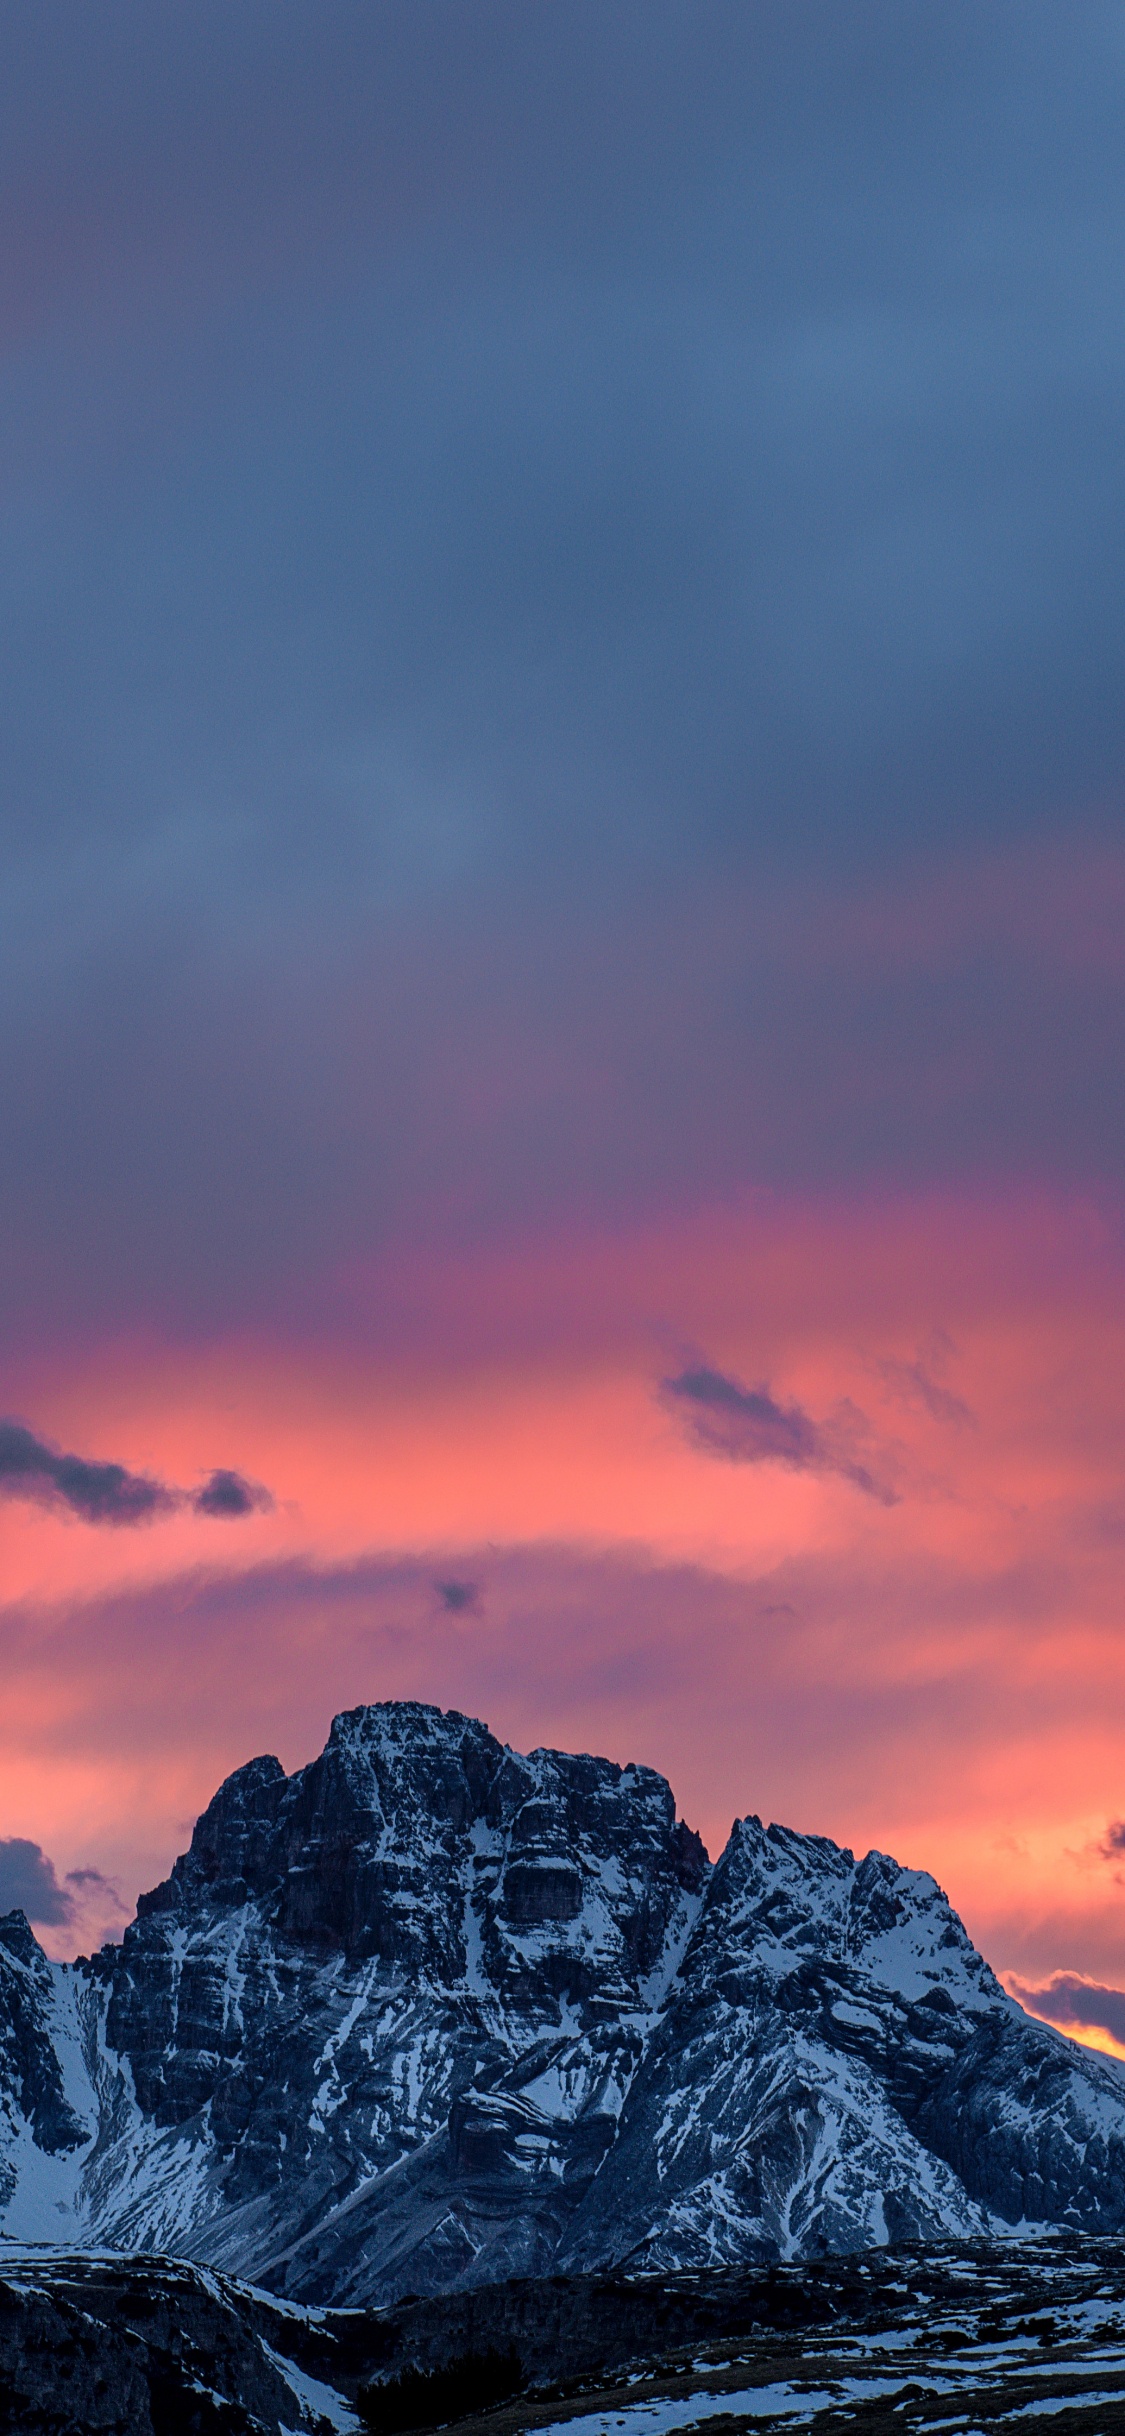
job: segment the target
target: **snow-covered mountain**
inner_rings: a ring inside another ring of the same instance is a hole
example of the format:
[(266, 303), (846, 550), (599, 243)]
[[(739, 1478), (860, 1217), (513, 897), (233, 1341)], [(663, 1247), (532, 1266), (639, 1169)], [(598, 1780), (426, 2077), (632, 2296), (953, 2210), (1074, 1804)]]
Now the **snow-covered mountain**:
[(337, 1719), (322, 1757), (288, 1778), (275, 1758), (254, 1760), (223, 1784), (167, 1882), (143, 1898), (123, 1944), (71, 1968), (48, 1963), (18, 1912), (0, 1922), (0, 2227), (18, 2238), (177, 2251), (306, 2301), (383, 2301), (518, 2274), (684, 2266), (841, 2252), (900, 2239), (962, 2238), (1050, 2224), (1108, 2233), (1125, 2229), (1125, 2073), (1027, 2018), (999, 1986), (932, 1879), (873, 1852), (860, 1862), (827, 1841), (743, 1820), (714, 1869), (654, 1770), (544, 1751), (521, 1758), (472, 1719), (407, 1702), (362, 1708)]

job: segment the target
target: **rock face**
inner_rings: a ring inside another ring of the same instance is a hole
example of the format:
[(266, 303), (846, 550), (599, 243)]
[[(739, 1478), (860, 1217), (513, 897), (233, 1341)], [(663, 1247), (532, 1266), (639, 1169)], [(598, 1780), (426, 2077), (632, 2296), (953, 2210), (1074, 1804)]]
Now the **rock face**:
[(1125, 2073), (1029, 2020), (1000, 1988), (931, 1878), (748, 1818), (713, 1869), (655, 1771), (546, 1751), (520, 1758), (472, 1720), (413, 1704), (382, 1704), (339, 1717), (321, 1759), (288, 1778), (275, 1759), (255, 1759), (221, 1787), (168, 1881), (143, 1899), (123, 1944), (71, 1969), (46, 1963), (20, 1914), (0, 1924), (0, 2225), (19, 2238), (177, 2251), (306, 2301), (383, 2302), (517, 2275), (688, 2267), (837, 2253), (902, 2239), (970, 2238), (1038, 2224), (1125, 2230)]

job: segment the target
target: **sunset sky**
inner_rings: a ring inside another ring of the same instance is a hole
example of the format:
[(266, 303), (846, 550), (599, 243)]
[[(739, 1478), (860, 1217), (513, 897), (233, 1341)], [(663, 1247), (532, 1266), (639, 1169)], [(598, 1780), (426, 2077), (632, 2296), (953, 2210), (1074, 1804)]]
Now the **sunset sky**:
[(657, 1764), (714, 1854), (745, 1811), (933, 1869), (993, 1964), (1044, 2014), (1125, 2056), (1125, 8), (1111, 0), (132, 0), (0, 0), (0, 774), (0, 1900), (24, 1903), (56, 1955), (117, 1935), (227, 1770), (263, 1750), (302, 1765), (345, 1705), (414, 1696), (481, 1715), (502, 1736)]

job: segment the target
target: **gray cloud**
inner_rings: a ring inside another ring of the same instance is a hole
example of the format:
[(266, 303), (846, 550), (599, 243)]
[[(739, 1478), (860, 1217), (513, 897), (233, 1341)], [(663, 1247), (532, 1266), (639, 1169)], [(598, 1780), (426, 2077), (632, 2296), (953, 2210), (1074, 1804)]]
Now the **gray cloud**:
[(104, 1934), (128, 1916), (115, 1885), (92, 1865), (67, 1872), (64, 1881), (59, 1881), (54, 1863), (36, 1842), (23, 1838), (0, 1839), (0, 1915), (18, 1908), (34, 1926), (50, 1929), (100, 1930)]
[(1076, 2026), (1101, 2027), (1125, 2045), (1125, 1992), (1088, 1981), (1079, 1974), (1060, 1971), (1042, 1986), (1028, 1985), (1009, 1973), (1006, 1985), (1028, 2011), (1062, 2028)]
[(116, 1462), (94, 1461), (54, 1449), (18, 1420), (0, 1420), (0, 1494), (64, 1508), (86, 1523), (133, 1527), (188, 1505), (202, 1517), (235, 1519), (273, 1507), (270, 1491), (232, 1470), (216, 1469), (192, 1497), (145, 1474), (132, 1473)]
[(131, 1473), (119, 1463), (89, 1460), (51, 1448), (22, 1423), (11, 1419), (0, 1422), (0, 1494), (63, 1506), (83, 1520), (94, 1524), (137, 1525), (172, 1509), (177, 1499), (163, 1484), (145, 1475)]
[(887, 1505), (897, 1502), (897, 1492), (863, 1460), (860, 1451), (865, 1430), (864, 1418), (853, 1405), (843, 1403), (827, 1423), (818, 1424), (798, 1405), (780, 1406), (764, 1383), (750, 1389), (702, 1362), (661, 1383), (661, 1398), (679, 1420), (689, 1440), (702, 1451), (736, 1463), (779, 1462), (793, 1469), (839, 1474), (868, 1495)]
[(231, 1469), (216, 1469), (191, 1499), (192, 1508), (196, 1513), (218, 1519), (237, 1519), (255, 1512), (272, 1510), (274, 1501), (268, 1490)]
[(73, 1894), (58, 1881), (53, 1863), (37, 1843), (19, 1837), (0, 1840), (0, 1913), (20, 1908), (31, 1922), (49, 1926), (63, 1925), (71, 1921), (74, 1905)]

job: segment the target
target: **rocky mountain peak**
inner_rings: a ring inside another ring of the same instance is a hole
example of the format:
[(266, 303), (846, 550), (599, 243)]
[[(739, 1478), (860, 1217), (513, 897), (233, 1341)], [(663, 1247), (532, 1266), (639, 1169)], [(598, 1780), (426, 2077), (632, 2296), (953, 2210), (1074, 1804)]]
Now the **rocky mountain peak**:
[(730, 1958), (751, 1961), (756, 1969), (784, 1976), (814, 1957), (824, 1965), (917, 1998), (938, 1984), (950, 1990), (961, 2005), (1008, 2004), (1003, 1989), (974, 1947), (940, 1887), (928, 1872), (906, 1869), (891, 1857), (872, 1849), (858, 1864), (852, 1851), (822, 1836), (804, 1835), (750, 1816), (736, 1823), (711, 1882), (707, 1910), (707, 1939), (721, 1935)]
[(0, 1923), (0, 2191), (9, 2229), (122, 2246), (169, 2246), (308, 2300), (382, 2300), (525, 2272), (706, 2265), (1063, 2222), (1125, 2231), (1125, 2074), (1024, 2017), (999, 1986), (931, 1876), (746, 1816), (713, 1869), (656, 1770), (583, 1754), (508, 1749), (479, 1721), (418, 1703), (377, 1703), (341, 1714), (321, 1755), (290, 1775), (268, 1755), (237, 1769), (216, 1793), (167, 1881), (143, 1899), (121, 1946), (72, 1971), (48, 1964), (21, 1919)]

